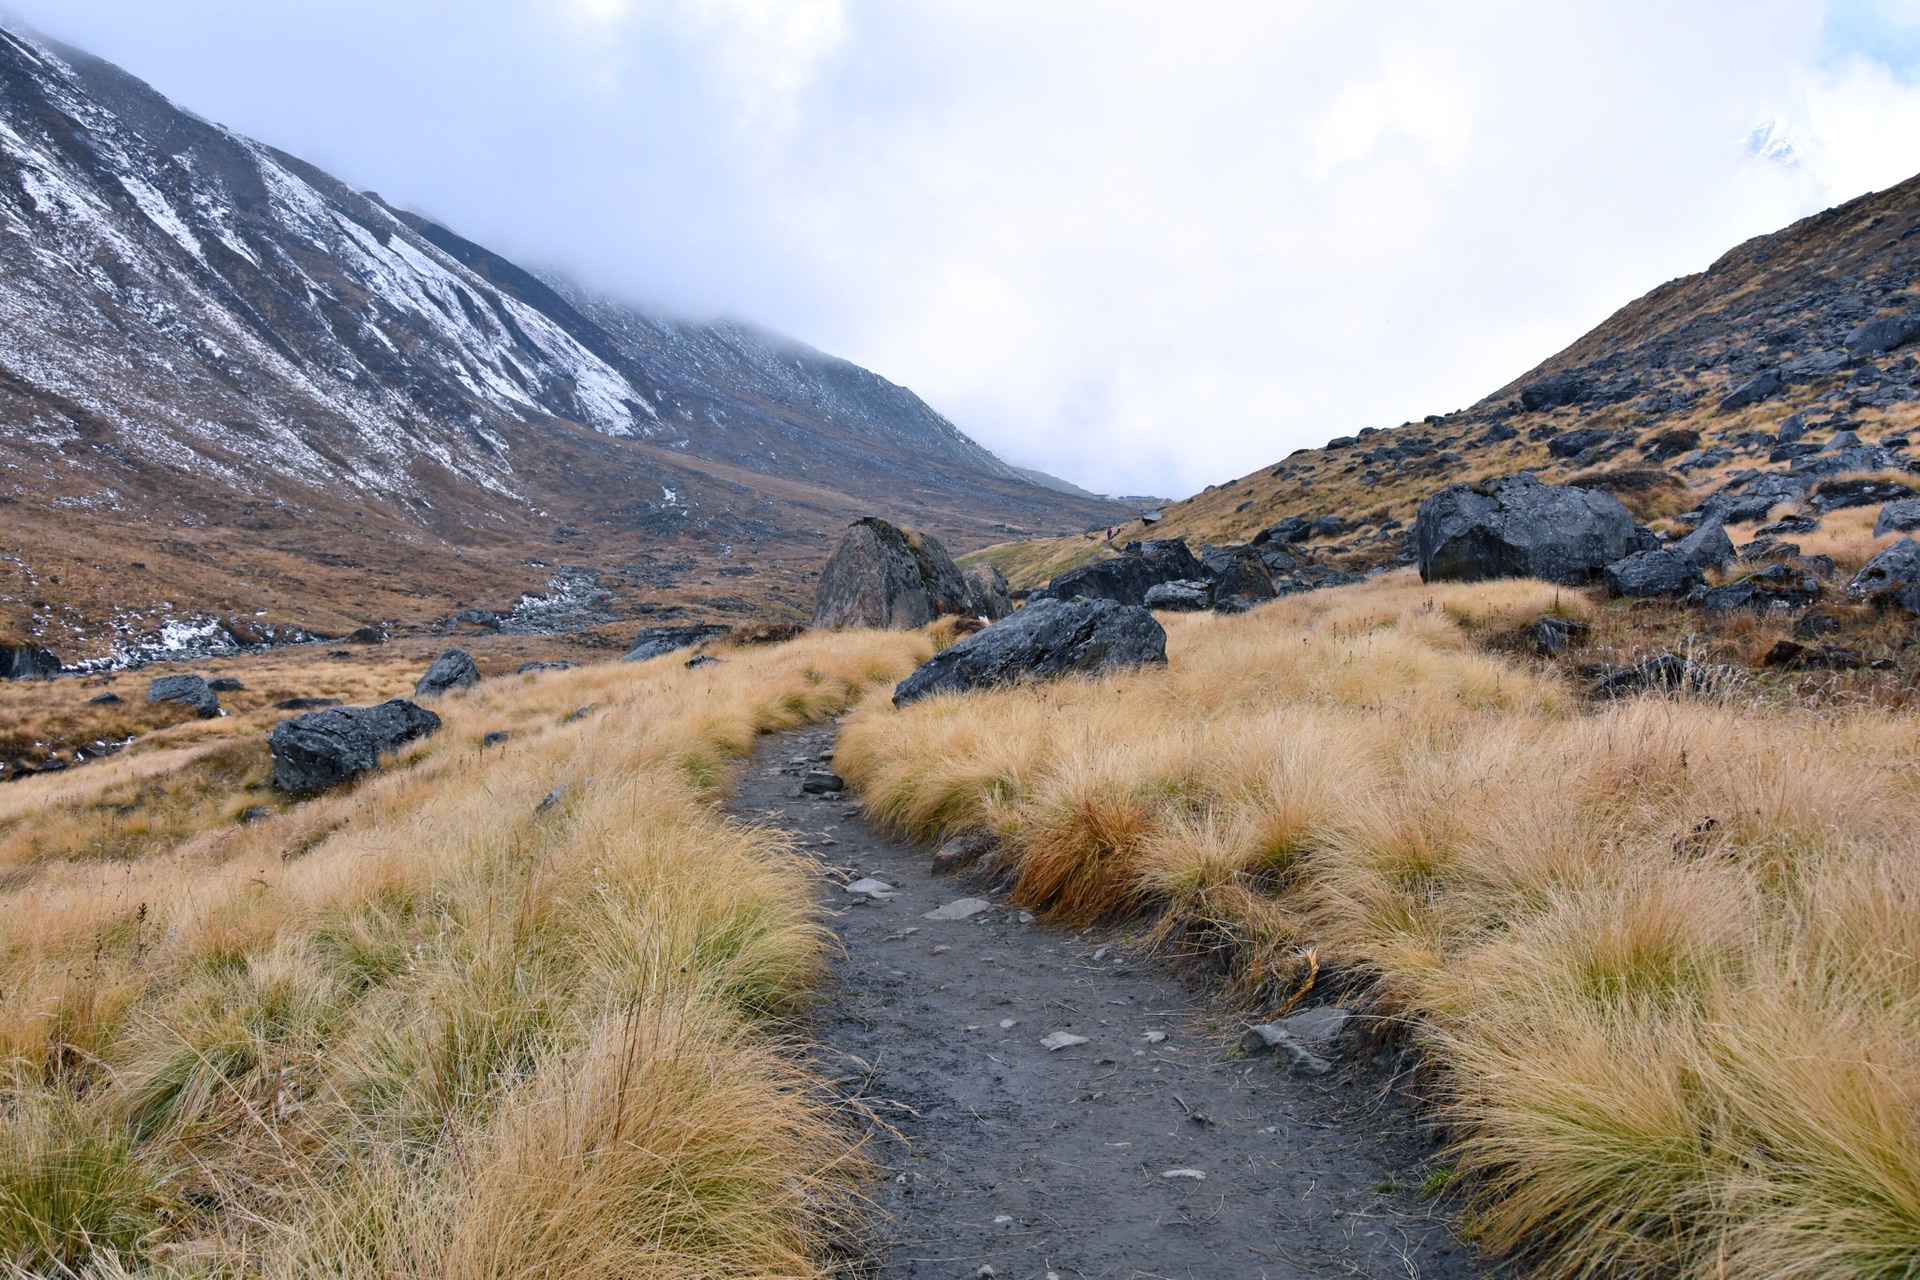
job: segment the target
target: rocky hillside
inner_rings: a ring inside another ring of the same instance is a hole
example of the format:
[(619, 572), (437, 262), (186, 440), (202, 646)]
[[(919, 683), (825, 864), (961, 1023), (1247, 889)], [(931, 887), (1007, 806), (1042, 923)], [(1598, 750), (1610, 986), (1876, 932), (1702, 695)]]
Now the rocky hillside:
[[(1646, 521), (1716, 504), (1734, 525), (1766, 496), (1770, 511), (1837, 476), (1911, 467), (1907, 438), (1920, 419), (1915, 380), (1920, 373), (1920, 301), (1912, 290), (1920, 270), (1920, 177), (1739, 245), (1701, 273), (1670, 281), (1625, 307), (1578, 341), (1465, 410), (1337, 439), (1167, 507), (1152, 536), (1188, 535), (1192, 544), (1242, 542), (1285, 522), (1284, 539), (1348, 571), (1413, 558), (1406, 532), (1420, 499), (1451, 482), (1483, 480), (1531, 467), (1547, 483), (1570, 480), (1612, 489)], [(986, 552), (1019, 588), (1108, 550), (1105, 539), (1077, 536)], [(1117, 541), (1147, 532), (1137, 521)]]
[(1113, 521), (1127, 513), (1110, 502), (1039, 487), (967, 438), (911, 392), (847, 362), (741, 325), (688, 323), (640, 313), (534, 274), (290, 156), (190, 115), (117, 68), (78, 52), (0, 30), (0, 553), (0, 632), (79, 656), (215, 627), (244, 639), (383, 623), (422, 624), (477, 604), (507, 611), (525, 592), (611, 612), (796, 614), (811, 594), (802, 581), (851, 517), (877, 512), (935, 532), (956, 547)]

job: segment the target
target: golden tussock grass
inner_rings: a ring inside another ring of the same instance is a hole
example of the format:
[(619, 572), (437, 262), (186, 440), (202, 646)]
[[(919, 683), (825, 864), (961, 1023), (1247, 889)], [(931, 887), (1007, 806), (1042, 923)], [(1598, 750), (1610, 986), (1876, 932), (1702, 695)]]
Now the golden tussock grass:
[[(776, 834), (723, 820), (714, 807), (757, 735), (842, 711), (866, 689), (896, 681), (933, 647), (921, 634), (851, 633), (723, 653), (724, 663), (687, 670), (678, 658), (493, 679), (434, 704), (445, 726), (360, 783), (238, 826), (225, 811), (252, 800), (247, 776), (206, 782), (204, 801), (153, 846), (103, 859), (84, 836), (143, 808), (137, 788), (246, 745), (272, 718), (207, 722), (206, 740), (16, 784), (5, 886), (0, 892), (0, 1145), (13, 1154), (0, 1174), (0, 1255), (27, 1272), (479, 1277), (803, 1277), (821, 1273), (827, 1236), (844, 1232), (859, 1195), (857, 1137), (786, 1040), (782, 1022), (821, 971), (824, 948), (808, 867)], [(482, 733), (504, 729), (510, 741), (482, 750)], [(66, 832), (67, 852), (32, 831)]]
[(1405, 576), (1279, 602), (1242, 617), (1170, 616), (1167, 669), (927, 700), (900, 711), (875, 701), (848, 717), (836, 762), (878, 819), (917, 838), (974, 826), (994, 830), (1026, 904), (1070, 921), (1147, 909), (1150, 942), (1215, 966), (1254, 1010), (1274, 1012), (1329, 975), (1369, 981), (1375, 1012), (1404, 1017), (1431, 1051), (1477, 1240), (1541, 1276), (1912, 1276), (1920, 1273), (1920, 776), (1920, 717), (1868, 707), (1812, 708), (1756, 696), (1586, 704), (1548, 670), (1486, 654), (1467, 637), (1510, 632), (1547, 609), (1593, 613), (1584, 599), (1532, 582), (1422, 587)]

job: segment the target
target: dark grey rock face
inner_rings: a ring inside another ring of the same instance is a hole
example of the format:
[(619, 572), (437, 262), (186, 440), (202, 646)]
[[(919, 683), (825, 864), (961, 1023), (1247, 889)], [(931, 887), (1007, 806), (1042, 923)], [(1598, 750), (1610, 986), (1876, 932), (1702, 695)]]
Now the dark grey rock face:
[(1013, 611), (1006, 578), (997, 567), (990, 564), (977, 564), (967, 568), (963, 575), (968, 591), (968, 613), (974, 616), (984, 618), (990, 623), (1006, 617)]
[(1735, 550), (1722, 522), (1717, 519), (1709, 519), (1692, 533), (1676, 542), (1671, 549), (1696, 569), (1702, 572), (1723, 567), (1735, 558)]
[(1842, 509), (1895, 502), (1915, 497), (1913, 488), (1895, 481), (1866, 478), (1852, 478), (1825, 481), (1811, 495), (1809, 503), (1817, 511), (1823, 514)]
[(478, 669), (470, 655), (458, 648), (448, 648), (437, 657), (415, 684), (414, 696), (438, 696), (454, 690), (470, 687), (481, 679)]
[(1920, 314), (1909, 314), (1873, 320), (1861, 325), (1849, 332), (1846, 337), (1846, 348), (1850, 356), (1861, 358), (1880, 354), (1906, 344), (1920, 336)]
[(323, 790), (375, 769), (381, 756), (440, 728), (440, 717), (402, 698), (374, 706), (336, 708), (312, 712), (279, 722), (269, 736), (275, 788), (304, 795)]
[(906, 629), (922, 626), (941, 615), (967, 612), (970, 592), (963, 576), (942, 544), (930, 535), (901, 529), (880, 518), (866, 517), (851, 524), (822, 571), (816, 594), (811, 625), (823, 628), (857, 626)]
[(1204, 567), (1181, 539), (1157, 539), (1130, 546), (1118, 557), (1092, 563), (1058, 576), (1030, 595), (1029, 601), (1052, 600), (1064, 601), (1079, 597), (1108, 600), (1127, 605), (1143, 606), (1148, 589), (1163, 582), (1203, 579), (1207, 576)]
[(1550, 456), (1562, 458), (1575, 457), (1589, 448), (1612, 439), (1613, 432), (1605, 428), (1589, 427), (1566, 432), (1549, 440), (1547, 447)]
[(1722, 398), (1717, 407), (1722, 412), (1731, 412), (1763, 401), (1778, 393), (1786, 383), (1780, 370), (1770, 369), (1761, 372)]
[(172, 702), (189, 707), (202, 719), (216, 717), (220, 711), (219, 699), (202, 676), (191, 674), (175, 674), (154, 678), (148, 686), (147, 702)]
[(1569, 486), (1543, 486), (1529, 471), (1502, 479), (1485, 490), (1454, 484), (1421, 502), (1413, 529), (1422, 581), (1474, 581), (1506, 577), (1534, 577), (1570, 585), (1583, 585), (1601, 576), (1606, 566), (1625, 557), (1633, 543), (1636, 528), (1626, 508), (1606, 492)]
[(1872, 534), (1877, 538), (1888, 533), (1920, 531), (1920, 497), (1889, 502), (1880, 511)]
[(1701, 571), (1685, 557), (1670, 548), (1639, 552), (1607, 566), (1604, 573), (1607, 590), (1612, 596), (1634, 598), (1683, 596), (1705, 581)]
[(1911, 537), (1905, 537), (1891, 544), (1867, 562), (1849, 583), (1848, 594), (1856, 598), (1897, 607), (1920, 616), (1920, 543)]
[(1155, 610), (1180, 611), (1203, 611), (1212, 607), (1211, 586), (1207, 581), (1182, 581), (1158, 584), (1148, 590), (1145, 599), (1145, 607)]
[(1248, 545), (1204, 546), (1200, 558), (1212, 586), (1211, 595), (1214, 608), (1231, 611), (1243, 610), (1277, 596), (1276, 585), (1259, 549)]
[(1774, 609), (1793, 610), (1807, 607), (1820, 597), (1819, 579), (1804, 569), (1777, 562), (1741, 578), (1700, 594), (1696, 603), (1708, 611), (1727, 611), (1743, 608), (1761, 610)]
[(1078, 673), (1088, 674), (1165, 663), (1165, 631), (1145, 608), (1096, 599), (1077, 599), (1069, 601), (1044, 600), (1029, 603), (1025, 608), (939, 652), (899, 684), (892, 701), (901, 707), (933, 694), (1020, 683)]
[(58, 671), (61, 664), (58, 658), (49, 651), (28, 644), (0, 644), (0, 679), (12, 680), (50, 677)]
[(1707, 691), (1716, 683), (1717, 672), (1673, 653), (1661, 653), (1602, 678), (1589, 689), (1589, 696), (1598, 699), (1613, 699), (1648, 692), (1682, 693)]
[(628, 652), (619, 659), (623, 662), (640, 662), (701, 643), (706, 640), (727, 634), (731, 630), (728, 626), (712, 624), (690, 624), (679, 626), (651, 627), (640, 630)]

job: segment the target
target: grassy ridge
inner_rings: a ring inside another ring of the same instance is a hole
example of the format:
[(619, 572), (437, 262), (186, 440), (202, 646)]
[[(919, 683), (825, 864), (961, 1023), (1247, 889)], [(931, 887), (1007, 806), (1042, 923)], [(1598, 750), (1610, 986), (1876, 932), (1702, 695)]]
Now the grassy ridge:
[(1912, 836), (1920, 827), (1920, 719), (1907, 713), (1766, 705), (1757, 697), (1584, 706), (1554, 677), (1476, 649), (1468, 630), (1508, 628), (1555, 604), (1555, 588), (1523, 582), (1425, 588), (1404, 578), (1286, 600), (1246, 616), (1168, 618), (1170, 667), (1161, 671), (857, 710), (843, 730), (838, 763), (880, 820), (916, 837), (980, 825), (998, 832), (1026, 904), (1068, 921), (1146, 908), (1161, 946), (1216, 964), (1255, 1008), (1282, 1009), (1332, 966), (1373, 976), (1379, 1009), (1413, 1018), (1443, 1071), (1459, 1166), (1475, 1196), (1469, 1227), (1486, 1247), (1543, 1275), (1902, 1276), (1920, 1274), (1920, 873)]
[[(826, 1098), (782, 1038), (779, 1022), (820, 970), (823, 944), (805, 867), (771, 834), (725, 822), (713, 806), (757, 734), (841, 711), (865, 689), (895, 680), (931, 648), (923, 636), (890, 634), (814, 638), (687, 671), (676, 659), (494, 680), (438, 704), (444, 730), (405, 750), (402, 767), (242, 827), (229, 824), (219, 795), (167, 812), (217, 815), (121, 859), (99, 857), (97, 834), (127, 825), (120, 797), (157, 768), (158, 752), (12, 785), (0, 918), (0, 1225), (0, 1258), (31, 1274), (710, 1277), (818, 1275), (825, 1244), (857, 1194), (858, 1157)], [(225, 750), (211, 721), (182, 754)], [(506, 746), (479, 750), (482, 732), (509, 730)], [(58, 829), (66, 855), (29, 833)]]

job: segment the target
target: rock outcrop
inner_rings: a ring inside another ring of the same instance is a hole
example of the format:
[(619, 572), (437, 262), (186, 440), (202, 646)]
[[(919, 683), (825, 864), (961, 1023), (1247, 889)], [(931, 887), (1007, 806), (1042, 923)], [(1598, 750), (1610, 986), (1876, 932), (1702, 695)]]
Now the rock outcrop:
[(417, 681), (413, 691), (416, 697), (442, 695), (453, 690), (471, 687), (479, 681), (480, 673), (471, 656), (459, 648), (448, 648), (439, 655)]
[(1506, 577), (1534, 577), (1570, 585), (1584, 585), (1603, 575), (1606, 566), (1624, 558), (1635, 542), (1635, 527), (1629, 511), (1610, 495), (1595, 489), (1543, 485), (1527, 471), (1481, 486), (1452, 485), (1426, 498), (1418, 508), (1413, 531), (1422, 581), (1474, 581)]
[(1136, 606), (1144, 605), (1146, 594), (1151, 588), (1162, 583), (1207, 578), (1206, 570), (1181, 539), (1157, 539), (1129, 545), (1116, 557), (1091, 563), (1055, 577), (1044, 587), (1035, 590), (1029, 597), (1030, 602), (1045, 600), (1067, 601), (1077, 596)]
[(1078, 673), (1087, 674), (1165, 663), (1165, 631), (1145, 608), (1102, 600), (1077, 599), (1068, 601), (1046, 600), (1032, 602), (1011, 616), (965, 638), (934, 655), (899, 684), (892, 699), (898, 707), (934, 694), (1021, 683)]
[(172, 702), (191, 708), (202, 720), (220, 715), (219, 699), (203, 677), (195, 674), (174, 674), (155, 678), (148, 685), (147, 702)]
[(0, 679), (13, 680), (51, 677), (61, 666), (59, 659), (50, 651), (26, 644), (0, 643)]
[(308, 713), (279, 722), (269, 736), (275, 788), (295, 794), (308, 794), (330, 788), (377, 768), (380, 757), (440, 728), (439, 716), (406, 700), (396, 699), (375, 706), (335, 708)]
[(1603, 572), (1609, 595), (1632, 598), (1685, 596), (1695, 588), (1704, 585), (1705, 580), (1699, 569), (1686, 558), (1670, 548), (1635, 553), (1607, 566)]
[(969, 612), (970, 592), (964, 577), (942, 544), (933, 536), (900, 528), (878, 517), (865, 517), (850, 525), (822, 571), (816, 593), (811, 625), (822, 628), (858, 626), (903, 629), (922, 626), (939, 616)]
[(1894, 606), (1920, 616), (1920, 542), (1906, 536), (1891, 544), (1868, 561), (1849, 583), (1848, 595), (1884, 606)]

